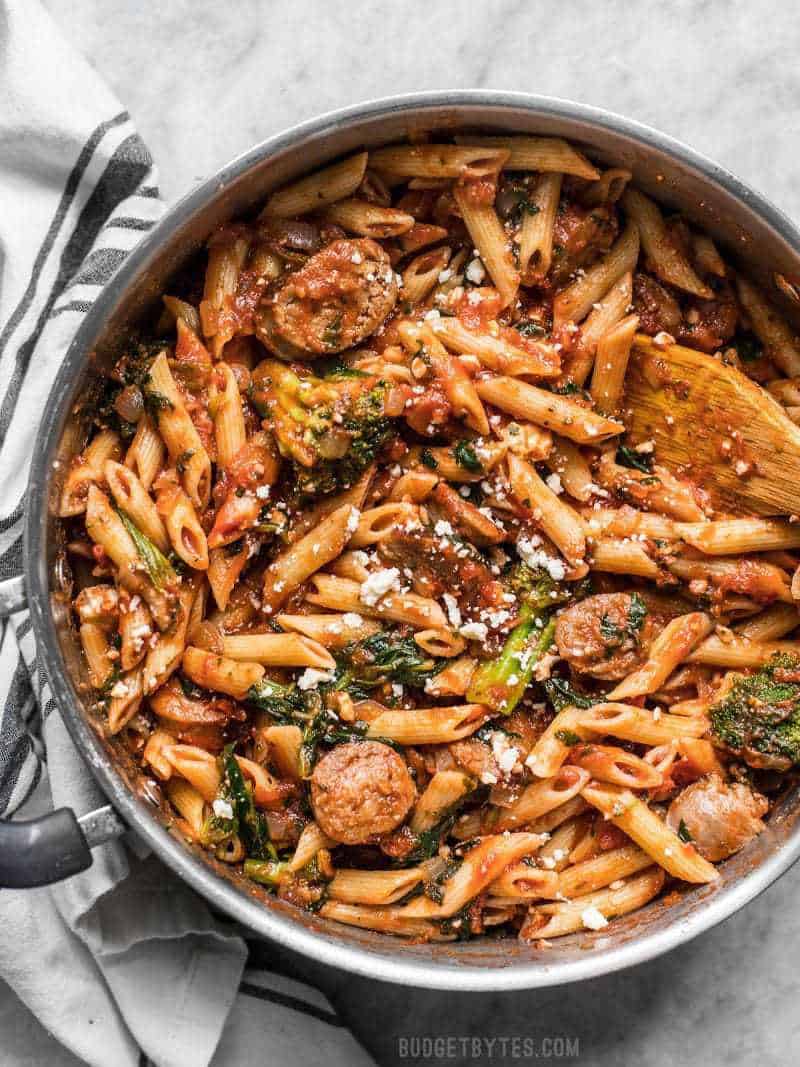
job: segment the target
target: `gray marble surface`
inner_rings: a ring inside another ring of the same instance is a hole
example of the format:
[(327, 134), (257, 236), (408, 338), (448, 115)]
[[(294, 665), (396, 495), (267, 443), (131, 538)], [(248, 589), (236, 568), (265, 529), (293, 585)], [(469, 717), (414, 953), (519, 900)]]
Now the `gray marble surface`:
[[(427, 88), (484, 87), (542, 92), (607, 107), (663, 129), (710, 155), (750, 182), (796, 219), (800, 215), (800, 189), (794, 164), (800, 146), (799, 65), (800, 26), (796, 5), (786, 0), (643, 0), (600, 4), (586, 0), (399, 0), (389, 4), (366, 0), (227, 0), (44, 0), (63, 30), (104, 75), (132, 114), (160, 167), (162, 188), (169, 200), (249, 145), (305, 117), (370, 97)], [(800, 868), (796, 870), (717, 930), (653, 963), (609, 978), (547, 992), (500, 995), (438, 994), (387, 987), (329, 972), (316, 975), (348, 1015), (371, 1019), (369, 1043), (381, 1063), (401, 1063), (397, 1038), (413, 1034), (578, 1036), (581, 1065), (724, 1064), (773, 1067), (794, 1062), (800, 1029), (796, 959), (800, 945)], [(60, 1053), (23, 1008), (7, 993), (0, 997), (1, 1062), (66, 1067), (77, 1061)], [(521, 1062), (498, 1054), (469, 1063)]]

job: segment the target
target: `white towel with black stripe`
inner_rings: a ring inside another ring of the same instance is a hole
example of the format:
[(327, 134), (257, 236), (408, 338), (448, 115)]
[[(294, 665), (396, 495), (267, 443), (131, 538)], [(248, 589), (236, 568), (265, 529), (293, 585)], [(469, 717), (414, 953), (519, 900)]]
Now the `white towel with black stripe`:
[[(212, 916), (205, 903), (133, 841), (96, 848), (91, 869), (51, 889), (0, 892), (0, 976), (68, 1052), (97, 1067), (133, 1067), (148, 1062), (164, 1067), (202, 1067), (209, 1063), (317, 1063), (324, 1055), (328, 1065), (371, 1063), (317, 989), (275, 973), (242, 979), (248, 948), (239, 931)], [(28, 464), (42, 408), (72, 336), (104, 283), (162, 212), (152, 160), (126, 113), (89, 65), (68, 46), (36, 0), (0, 0), (0, 495), (0, 579), (20, 573), (22, 566), (22, 532)], [(39, 668), (27, 611), (21, 611), (2, 624), (0, 643), (0, 817), (33, 816), (52, 804), (71, 807), (80, 815), (105, 802), (67, 734)]]

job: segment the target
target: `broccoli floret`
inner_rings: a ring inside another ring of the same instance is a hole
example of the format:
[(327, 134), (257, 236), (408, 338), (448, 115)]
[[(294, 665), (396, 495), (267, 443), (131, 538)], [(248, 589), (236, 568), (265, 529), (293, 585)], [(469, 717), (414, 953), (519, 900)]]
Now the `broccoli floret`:
[(510, 569), (504, 576), (504, 583), (517, 598), (521, 604), (526, 604), (538, 611), (551, 607), (577, 596), (587, 596), (587, 590), (580, 584), (556, 581), (544, 568), (530, 566), (522, 561), (512, 565)]
[(289, 366), (273, 361), (264, 361), (251, 397), (257, 410), (270, 420), (281, 453), (293, 460), (293, 485), (298, 495), (331, 493), (351, 486), (375, 457), (392, 432), (392, 421), (385, 413), (386, 383), (371, 375), (339, 373), (323, 378), (308, 374), (298, 374)]
[(742, 755), (746, 762), (761, 766), (760, 756), (796, 764), (800, 762), (800, 658), (787, 654), (781, 654), (773, 657), (767, 665), (750, 675), (736, 675), (721, 700), (710, 709), (710, 720), (712, 732), (727, 748)]

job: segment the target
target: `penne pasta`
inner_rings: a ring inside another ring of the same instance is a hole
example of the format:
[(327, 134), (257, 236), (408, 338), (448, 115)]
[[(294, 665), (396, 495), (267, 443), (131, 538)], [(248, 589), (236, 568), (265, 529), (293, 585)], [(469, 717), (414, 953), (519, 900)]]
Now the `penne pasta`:
[(323, 209), (354, 194), (364, 178), (368, 156), (367, 152), (361, 152), (329, 166), (278, 190), (270, 196), (261, 215), (262, 220), (270, 217), (287, 218)]
[(551, 430), (579, 444), (599, 444), (608, 438), (621, 434), (624, 428), (618, 423), (595, 413), (563, 396), (511, 378), (501, 377), (480, 380), (475, 387), (482, 400), (520, 419), (524, 419)]
[(512, 258), (507, 235), (492, 205), (476, 201), (466, 186), (456, 186), (452, 192), (470, 237), (498, 292), (504, 307), (510, 305), (515, 298), (519, 287), (519, 273)]
[(668, 283), (704, 299), (713, 299), (714, 292), (697, 275), (666, 227), (659, 206), (639, 191), (628, 185), (620, 201), (628, 218), (637, 226), (646, 257), (655, 274)]

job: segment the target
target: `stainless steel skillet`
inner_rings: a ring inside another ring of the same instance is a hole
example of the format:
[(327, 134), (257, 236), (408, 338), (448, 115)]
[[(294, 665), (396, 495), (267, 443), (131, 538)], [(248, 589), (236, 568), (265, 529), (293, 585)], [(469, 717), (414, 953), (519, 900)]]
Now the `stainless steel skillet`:
[(720, 879), (712, 886), (690, 889), (669, 902), (661, 901), (614, 924), (602, 934), (573, 935), (542, 951), (510, 940), (438, 945), (408, 945), (380, 934), (346, 928), (294, 909), (241, 879), (171, 833), (135, 766), (103, 736), (100, 726), (85, 712), (78, 687), (84, 671), (61, 584), (59, 529), (51, 508), (65, 464), (81, 446), (83, 427), (74, 409), (90, 388), (98, 366), (151, 311), (169, 281), (220, 223), (247, 212), (271, 190), (289, 179), (355, 149), (397, 140), (422, 130), (488, 129), (562, 136), (580, 144), (594, 159), (633, 170), (637, 182), (660, 200), (692, 217), (767, 287), (775, 291), (774, 275), (800, 278), (800, 233), (785, 216), (723, 169), (663, 134), (612, 114), (569, 102), (520, 94), (476, 91), (418, 94), (367, 103), (306, 122), (251, 149), (182, 199), (131, 253), (89, 311), (54, 384), (33, 454), (27, 500), (24, 577), (0, 584), (0, 614), (29, 604), (41, 664), (69, 731), (110, 804), (80, 821), (64, 809), (34, 824), (0, 823), (0, 885), (44, 884), (85, 868), (91, 861), (90, 847), (129, 826), (176, 872), (213, 905), (259, 934), (325, 963), (385, 981), (452, 990), (506, 990), (556, 985), (603, 974), (650, 959), (692, 938), (735, 912), (784, 872), (800, 855), (800, 792), (785, 796), (764, 834), (722, 866)]

